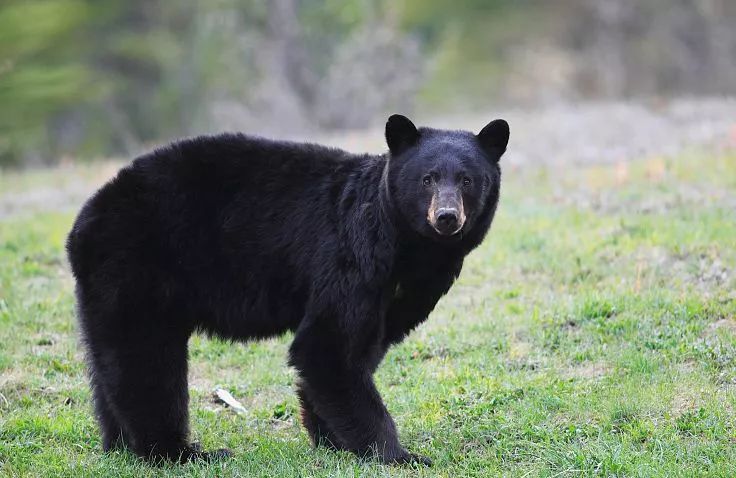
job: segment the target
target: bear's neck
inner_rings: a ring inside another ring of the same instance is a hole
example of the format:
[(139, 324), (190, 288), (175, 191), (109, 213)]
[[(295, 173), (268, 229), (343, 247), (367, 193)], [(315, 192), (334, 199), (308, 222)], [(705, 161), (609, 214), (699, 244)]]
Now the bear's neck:
[(380, 173), (377, 191), (377, 199), (382, 220), (386, 222), (387, 226), (393, 231), (394, 235), (398, 235), (404, 224), (404, 222), (400, 216), (398, 208), (394, 206), (389, 189), (389, 178), (388, 180), (389, 167), (388, 154), (384, 154), (378, 158), (375, 164), (380, 169)]

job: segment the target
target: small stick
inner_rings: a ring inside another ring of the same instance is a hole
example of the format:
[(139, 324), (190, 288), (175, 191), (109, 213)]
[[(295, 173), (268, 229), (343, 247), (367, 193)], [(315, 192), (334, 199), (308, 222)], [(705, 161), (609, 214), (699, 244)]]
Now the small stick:
[(215, 397), (226, 405), (233, 409), (236, 413), (241, 414), (246, 414), (247, 412), (246, 408), (226, 390), (221, 388), (215, 388), (214, 393)]

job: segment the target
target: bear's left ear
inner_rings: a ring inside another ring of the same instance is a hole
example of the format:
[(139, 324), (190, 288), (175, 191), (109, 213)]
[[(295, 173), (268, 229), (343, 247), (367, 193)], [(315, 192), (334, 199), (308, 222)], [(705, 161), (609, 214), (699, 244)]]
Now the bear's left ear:
[(416, 127), (406, 116), (395, 114), (388, 118), (385, 129), (385, 136), (389, 149), (394, 156), (402, 153), (407, 149), (415, 144), (419, 138), (419, 133)]
[(508, 123), (502, 119), (496, 119), (485, 126), (476, 137), (487, 152), (494, 158), (497, 162), (506, 150), (510, 135), (510, 131)]

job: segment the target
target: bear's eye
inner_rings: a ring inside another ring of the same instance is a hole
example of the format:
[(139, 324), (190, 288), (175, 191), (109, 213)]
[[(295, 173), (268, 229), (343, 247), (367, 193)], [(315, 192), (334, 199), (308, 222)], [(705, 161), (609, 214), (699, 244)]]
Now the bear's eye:
[(463, 185), (466, 187), (470, 186), (472, 184), (472, 180), (470, 178), (466, 177), (464, 178), (463, 179)]
[(432, 179), (431, 175), (425, 175), (422, 180), (423, 185), (428, 187), (429, 186), (432, 184)]

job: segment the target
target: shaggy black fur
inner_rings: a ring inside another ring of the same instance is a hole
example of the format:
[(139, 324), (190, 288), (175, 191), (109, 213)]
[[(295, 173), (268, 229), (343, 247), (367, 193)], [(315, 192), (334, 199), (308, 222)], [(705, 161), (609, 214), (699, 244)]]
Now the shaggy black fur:
[(188, 442), (187, 341), (194, 331), (244, 341), (295, 331), (289, 362), (298, 371), (303, 423), (314, 442), (363, 454), (373, 453), (386, 463), (429, 462), (426, 458), (409, 453), (399, 443), (396, 428), (371, 378), (387, 349), (421, 323), (460, 273), (464, 256), (481, 242), (491, 223), (499, 196), (500, 170), (497, 164), (508, 142), (508, 125), (502, 120), (493, 121), (478, 134), (415, 127), (407, 118), (394, 114), (387, 123), (386, 134), (390, 152), (383, 156), (357, 155), (317, 145), (281, 142), (234, 134), (183, 140), (138, 158), (89, 199), (81, 211), (68, 238), (67, 248), (77, 285), (78, 314), (87, 351), (96, 413), (102, 432), (104, 450), (125, 445), (144, 458), (182, 460), (214, 457)]

